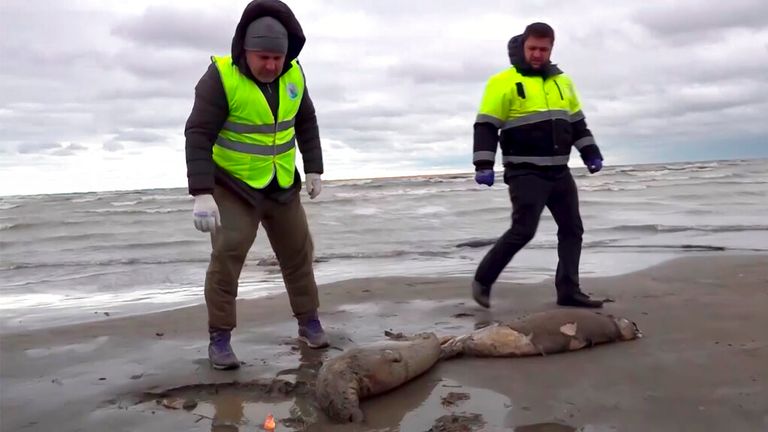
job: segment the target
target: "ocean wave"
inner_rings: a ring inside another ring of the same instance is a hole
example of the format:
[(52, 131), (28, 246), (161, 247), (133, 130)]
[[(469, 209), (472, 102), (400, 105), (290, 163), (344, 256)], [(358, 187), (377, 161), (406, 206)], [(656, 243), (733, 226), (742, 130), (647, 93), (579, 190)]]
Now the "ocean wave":
[(664, 165), (663, 168), (667, 170), (678, 171), (708, 171), (721, 165), (717, 162), (709, 162), (707, 163), (699, 163), (680, 165)]
[(191, 197), (188, 195), (147, 195), (149, 196), (144, 196), (138, 197), (142, 201), (191, 201)]
[(330, 188), (334, 188), (348, 186), (365, 186), (369, 185), (373, 183), (373, 179), (351, 179), (349, 180), (335, 180), (329, 181), (327, 187)]
[(580, 186), (580, 189), (587, 191), (631, 191), (644, 190), (649, 187), (646, 185), (634, 183), (623, 185), (619, 185), (612, 183), (604, 183), (606, 184), (591, 185), (593, 186), (587, 185)]
[(386, 197), (419, 196), (441, 194), (455, 192), (467, 192), (482, 191), (475, 185), (471, 185), (464, 187), (452, 187), (438, 188), (434, 187), (421, 189), (399, 188), (389, 190), (349, 192), (335, 192), (332, 199), (326, 201), (331, 202), (352, 201), (360, 199), (373, 199)]
[(125, 206), (132, 206), (137, 204), (141, 201), (123, 201), (119, 202), (111, 202), (110, 205), (118, 207)]
[(627, 231), (643, 233), (672, 233), (689, 231), (708, 232), (714, 233), (723, 232), (761, 231), (768, 231), (768, 225), (676, 225), (654, 224), (638, 224), (636, 225), (619, 225), (610, 227), (594, 229), (601, 231)]
[(0, 210), (8, 210), (13, 209), (19, 207), (19, 204), (4, 203), (0, 203)]
[(39, 222), (25, 222), (6, 224), (0, 224), (0, 231), (4, 230), (9, 231), (20, 231), (29, 229), (33, 229), (37, 230), (48, 226), (55, 227), (85, 224), (91, 224), (94, 222), (87, 220), (64, 220), (60, 221), (46, 220)]
[[(699, 244), (626, 244), (616, 243), (616, 240), (597, 240), (589, 242), (585, 242), (583, 246), (586, 249), (613, 248), (622, 249), (644, 249), (667, 250), (671, 249), (685, 251), (697, 250), (698, 251), (726, 251), (730, 250), (737, 251), (766, 251), (767, 249), (745, 248), (729, 247), (717, 245)], [(459, 243), (454, 246), (457, 248), (479, 248), (488, 247), (492, 245), (496, 242), (497, 238), (488, 238), (484, 239), (475, 239)], [(557, 242), (540, 242), (527, 245), (525, 249), (557, 249)]]
[(102, 209), (80, 210), (81, 213), (100, 214), (118, 214), (122, 215), (137, 214), (165, 214), (190, 211), (192, 209), (184, 208), (151, 209), (115, 208), (113, 209)]
[(97, 201), (101, 199), (103, 197), (97, 196), (88, 196), (90, 197), (74, 198), (69, 200), (70, 202), (75, 203), (83, 203)]
[(330, 253), (317, 256), (315, 262), (325, 262), (333, 260), (348, 259), (379, 259), (396, 258), (406, 256), (432, 257), (437, 258), (446, 257), (450, 257), (450, 252), (445, 250), (424, 250), (420, 251), (410, 250), (390, 250), (388, 251), (354, 252), (346, 253)]
[(162, 265), (192, 263), (205, 263), (209, 262), (209, 257), (204, 258), (149, 259), (132, 258), (124, 259), (111, 259), (96, 261), (74, 262), (74, 261), (51, 263), (6, 263), (0, 264), (0, 271), (26, 270), (33, 269), (67, 268), (76, 267), (90, 267), (113, 266), (150, 265)]

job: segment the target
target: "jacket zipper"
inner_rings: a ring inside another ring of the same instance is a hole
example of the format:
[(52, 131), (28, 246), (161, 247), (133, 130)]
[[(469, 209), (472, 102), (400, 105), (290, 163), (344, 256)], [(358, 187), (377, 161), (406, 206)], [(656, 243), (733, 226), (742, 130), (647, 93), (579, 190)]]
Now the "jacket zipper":
[(561, 100), (564, 100), (564, 97), (560, 87), (556, 80), (553, 79), (554, 83), (556, 86), (558, 90), (559, 95)]
[[(273, 142), (273, 165), (275, 165), (276, 153), (276, 136), (278, 128), (278, 116), (276, 111), (273, 116), (274, 121)], [(267, 83), (267, 87), (269, 91), (271, 95), (272, 94), (271, 83)]]
[[(556, 143), (555, 127), (555, 119), (550, 118), (551, 139), (552, 141), (553, 155), (558, 147)], [(548, 96), (546, 92), (545, 82), (545, 78), (542, 76), (542, 87), (544, 91), (545, 102), (547, 107), (548, 112), (552, 113), (549, 105)], [(559, 85), (557, 90), (560, 91)], [(556, 86), (557, 86), (556, 80), (555, 82)], [(561, 96), (562, 99), (562, 93)]]

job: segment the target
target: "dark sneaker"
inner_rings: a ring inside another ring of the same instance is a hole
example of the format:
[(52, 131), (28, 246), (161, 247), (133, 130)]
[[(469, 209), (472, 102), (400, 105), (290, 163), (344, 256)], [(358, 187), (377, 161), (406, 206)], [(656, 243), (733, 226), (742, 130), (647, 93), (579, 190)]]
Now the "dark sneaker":
[(311, 348), (323, 348), (329, 346), (328, 339), (324, 331), (318, 318), (316, 317), (311, 317), (309, 318), (299, 320), (298, 339), (306, 343)]
[(486, 308), (490, 308), (490, 296), (491, 288), (483, 285), (479, 282), (473, 279), (472, 286), (472, 295), (475, 301), (481, 306)]
[(582, 292), (579, 292), (574, 294), (563, 296), (558, 296), (557, 303), (558, 305), (563, 306), (581, 307), (588, 308), (602, 308), (604, 302), (600, 300), (593, 300), (587, 295)]
[(210, 335), (210, 341), (208, 349), (208, 354), (211, 365), (214, 369), (223, 370), (236, 369), (240, 367), (240, 363), (232, 349), (230, 342), (231, 336), (231, 332), (227, 330), (210, 329), (209, 331)]

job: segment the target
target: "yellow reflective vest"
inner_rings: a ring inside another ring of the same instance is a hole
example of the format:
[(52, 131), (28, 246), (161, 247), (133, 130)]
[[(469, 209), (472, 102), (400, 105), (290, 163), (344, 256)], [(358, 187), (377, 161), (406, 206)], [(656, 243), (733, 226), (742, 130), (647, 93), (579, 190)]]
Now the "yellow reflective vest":
[[(586, 126), (579, 99), (570, 77), (562, 73), (547, 77), (523, 75), (512, 66), (494, 75), (488, 80), (478, 112), (476, 122), (484, 122), (492, 124), (501, 130), (500, 139), (504, 164), (526, 163), (545, 166), (567, 164), (572, 146), (583, 152), (588, 145), (595, 145), (594, 138)], [(484, 148), (475, 152), (474, 160), (492, 160), (496, 149)], [(585, 150), (589, 153), (598, 149), (594, 148)]]
[(261, 189), (267, 186), (276, 175), (279, 185), (283, 188), (289, 188), (294, 182), (296, 147), (294, 124), (303, 95), (305, 86), (304, 75), (298, 62), (294, 60), (290, 69), (279, 78), (279, 107), (276, 119), (265, 97), (257, 84), (240, 72), (237, 66), (232, 63), (231, 56), (211, 56), (219, 72), (229, 106), (229, 115), (218, 136), (213, 147), (213, 161), (232, 175), (256, 189)]

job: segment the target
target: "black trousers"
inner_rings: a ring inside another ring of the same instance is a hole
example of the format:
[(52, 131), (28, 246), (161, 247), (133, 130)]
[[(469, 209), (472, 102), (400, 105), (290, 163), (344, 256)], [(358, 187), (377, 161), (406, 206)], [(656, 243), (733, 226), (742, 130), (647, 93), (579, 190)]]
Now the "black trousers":
[(543, 208), (548, 207), (558, 227), (558, 261), (555, 284), (558, 296), (565, 296), (579, 292), (579, 266), (582, 244), (583, 227), (580, 214), (577, 187), (569, 170), (555, 176), (543, 176), (535, 174), (511, 175), (506, 180), (513, 209), (512, 214), (512, 226), (497, 241), (481, 261), (476, 271), (475, 280), (490, 288), (516, 253), (534, 238)]

